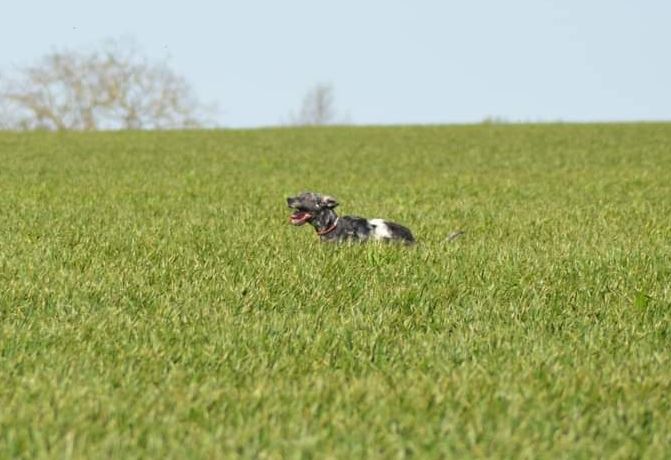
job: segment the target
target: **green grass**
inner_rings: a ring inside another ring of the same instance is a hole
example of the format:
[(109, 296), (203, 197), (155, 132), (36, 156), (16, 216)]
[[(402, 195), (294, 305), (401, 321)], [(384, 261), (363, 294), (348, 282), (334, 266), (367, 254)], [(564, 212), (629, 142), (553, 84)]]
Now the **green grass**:
[[(671, 441), (671, 124), (583, 125), (344, 128), (206, 132), (64, 134), (0, 134), (0, 458), (407, 458), (669, 458)], [(340, 198), (340, 212), (389, 218), (410, 226), (420, 242), (414, 247), (319, 244), (313, 230), (288, 226), (285, 196), (304, 190), (320, 191)], [(445, 237), (454, 229), (466, 229), (465, 237), (450, 243)]]

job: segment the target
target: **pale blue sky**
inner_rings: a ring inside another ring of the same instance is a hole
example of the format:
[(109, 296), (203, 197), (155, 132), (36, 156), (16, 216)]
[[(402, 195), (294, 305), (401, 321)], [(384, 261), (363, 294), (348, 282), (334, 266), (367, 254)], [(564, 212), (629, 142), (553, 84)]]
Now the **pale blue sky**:
[(517, 121), (671, 120), (671, 0), (582, 0), (369, 1), (339, 0), (227, 1), (57, 0), (7, 0), (0, 16), (0, 70), (29, 63), (55, 48), (90, 46), (110, 37), (134, 37), (150, 58), (168, 58), (171, 65), (191, 82), (201, 100), (218, 102), (220, 124), (237, 128), (277, 124), (298, 108), (306, 90), (319, 81), (334, 85), (337, 108), (356, 124), (473, 123), (491, 115)]

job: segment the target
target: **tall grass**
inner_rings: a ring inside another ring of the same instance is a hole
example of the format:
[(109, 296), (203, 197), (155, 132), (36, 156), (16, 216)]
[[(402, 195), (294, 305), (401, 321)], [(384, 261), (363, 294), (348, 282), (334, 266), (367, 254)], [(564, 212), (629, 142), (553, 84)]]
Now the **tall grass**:
[[(61, 134), (0, 134), (0, 458), (223, 458), (238, 457), (274, 458), (469, 457), (518, 458), (668, 457), (671, 453), (671, 220), (671, 124), (585, 125), (342, 128), (207, 132)], [(411, 227), (420, 242), (414, 247), (319, 244), (312, 229), (289, 227), (284, 197), (303, 190), (321, 191), (340, 198), (340, 213), (389, 218)], [(457, 228), (467, 233), (452, 243), (446, 237)]]

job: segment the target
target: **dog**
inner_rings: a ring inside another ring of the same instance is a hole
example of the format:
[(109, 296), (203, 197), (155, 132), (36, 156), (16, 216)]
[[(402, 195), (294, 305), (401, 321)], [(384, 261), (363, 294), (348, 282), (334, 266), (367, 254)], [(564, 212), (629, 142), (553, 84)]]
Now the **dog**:
[(322, 242), (338, 242), (351, 241), (360, 242), (369, 241), (400, 242), (406, 244), (415, 244), (415, 238), (409, 229), (397, 223), (381, 219), (367, 219), (355, 216), (345, 216), (339, 217), (334, 210), (339, 204), (333, 197), (311, 192), (304, 192), (297, 196), (287, 198), (287, 206), (294, 210), (289, 219), (291, 224), (298, 226), (308, 223), (313, 226)]

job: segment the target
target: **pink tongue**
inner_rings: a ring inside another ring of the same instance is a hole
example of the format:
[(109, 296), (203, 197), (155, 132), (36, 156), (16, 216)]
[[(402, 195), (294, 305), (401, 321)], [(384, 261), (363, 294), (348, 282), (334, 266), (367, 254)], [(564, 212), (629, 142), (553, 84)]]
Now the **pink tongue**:
[(308, 218), (309, 218), (309, 213), (305, 212), (298, 212), (291, 215), (291, 220), (294, 221), (302, 221)]

